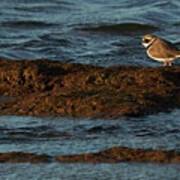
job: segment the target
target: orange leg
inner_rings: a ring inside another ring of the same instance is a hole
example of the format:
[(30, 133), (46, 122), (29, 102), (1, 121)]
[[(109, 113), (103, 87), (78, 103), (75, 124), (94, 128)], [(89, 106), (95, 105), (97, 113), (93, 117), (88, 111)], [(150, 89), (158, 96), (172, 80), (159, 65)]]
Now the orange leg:
[(172, 66), (172, 61), (169, 61), (169, 66)]
[(164, 67), (167, 66), (167, 60), (166, 62), (165, 60), (163, 65)]

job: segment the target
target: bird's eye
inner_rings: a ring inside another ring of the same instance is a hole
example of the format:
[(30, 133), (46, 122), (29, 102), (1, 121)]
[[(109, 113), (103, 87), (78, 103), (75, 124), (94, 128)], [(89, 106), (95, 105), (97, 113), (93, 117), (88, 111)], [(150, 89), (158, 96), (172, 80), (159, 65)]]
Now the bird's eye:
[(144, 38), (144, 42), (147, 43), (151, 40), (145, 39)]

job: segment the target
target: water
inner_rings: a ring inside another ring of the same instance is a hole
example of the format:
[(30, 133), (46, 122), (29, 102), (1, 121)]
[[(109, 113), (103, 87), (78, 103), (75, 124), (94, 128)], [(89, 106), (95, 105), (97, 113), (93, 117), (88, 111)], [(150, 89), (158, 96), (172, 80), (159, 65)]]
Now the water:
[[(1, 58), (17, 59), (27, 59), (46, 58), (52, 60), (71, 62), (75, 62), (105, 66), (121, 64), (126, 65), (158, 66), (160, 64), (149, 59), (146, 54), (144, 48), (139, 44), (143, 35), (151, 33), (164, 37), (174, 43), (180, 46), (180, 0), (175, 0), (171, 1), (167, 0), (162, 1), (150, 0), (147, 2), (143, 0), (129, 1), (131, 0), (79, 0), (75, 1), (69, 0), (44, 0), (20, 1), (2, 0), (0, 4), (0, 55)], [(143, 25), (140, 27), (136, 25)]]
[(2, 179), (9, 180), (16, 180), (14, 179), (22, 180), (27, 179), (29, 180), (33, 179), (38, 180), (44, 179), (42, 180), (47, 180), (51, 179), (56, 180), (82, 180), (80, 179), (94, 180), (98, 179), (103, 180), (109, 180), (107, 179), (116, 180), (157, 180), (161, 179), (166, 180), (179, 180), (180, 174), (180, 166), (165, 164), (167, 165), (159, 164), (141, 164), (135, 163), (127, 164), (129, 163), (109, 164), (78, 164), (59, 164), (55, 163), (49, 164), (30, 164), (26, 163), (24, 164), (10, 164), (0, 165), (0, 174)]
[[(58, 156), (72, 154), (79, 154), (91, 152), (96, 152), (116, 146), (124, 146), (134, 148), (173, 150), (180, 152), (180, 110), (175, 110), (169, 114), (162, 113), (141, 118), (131, 118), (127, 120), (125, 117), (117, 120), (90, 119), (56, 118), (46, 117), (48, 118), (38, 118), (26, 116), (22, 117), (12, 116), (1, 116), (0, 119), (0, 152), (10, 152), (14, 151), (25, 152), (30, 152), (40, 154), (45, 154), (53, 156)], [(97, 164), (83, 163), (74, 164), (70, 163), (61, 164), (53, 162), (55, 163), (43, 164), (32, 164), (28, 163), (18, 164), (0, 164), (0, 176), (4, 179), (17, 179), (17, 177), (22, 177), (19, 179), (57, 179), (60, 177), (63, 179), (119, 179), (120, 176), (123, 179), (156, 179), (180, 179), (180, 164), (169, 164), (133, 163), (125, 163), (111, 164), (101, 163)]]
[(171, 114), (165, 114), (163, 113), (142, 118), (132, 118), (129, 120), (123, 120), (126, 118), (122, 118), (118, 120), (106, 120), (100, 119), (96, 120), (88, 119), (81, 119), (45, 118), (38, 118), (27, 116), (20, 117), (12, 116), (0, 116), (0, 143), (4, 145), (0, 147), (0, 152), (6, 152), (17, 151), (41, 154), (45, 153), (49, 155), (56, 156), (71, 154), (79, 154), (83, 153), (96, 152), (116, 146), (124, 146), (134, 148), (154, 149), (169, 150), (175, 150), (180, 152), (180, 111), (175, 109)]
[[(141, 0), (132, 1), (128, 0), (78, 0), (74, 1), (70, 0), (33, 0), (29, 1), (5, 0), (1, 0), (0, 7), (0, 58), (17, 59), (32, 59), (43, 58), (67, 62), (73, 62), (105, 66), (116, 65), (153, 66), (158, 66), (162, 64), (153, 61), (148, 58), (143, 47), (139, 44), (143, 35), (148, 33), (152, 33), (165, 38), (180, 47), (180, 0), (175, 0), (171, 1), (167, 0), (162, 1), (152, 0), (147, 1)], [(126, 121), (124, 117), (118, 120), (67, 119), (59, 118), (55, 119), (50, 117), (44, 118), (7, 116), (0, 116), (0, 152), (23, 151), (58, 156), (66, 154), (95, 152), (115, 146), (124, 146), (134, 148), (147, 148), (180, 151), (180, 110), (175, 110), (169, 114), (163, 114), (163, 113), (142, 118), (133, 118)], [(69, 163), (65, 164), (54, 163), (46, 164), (31, 164), (27, 163), (17, 164), (0, 164), (0, 177), (3, 179), (117, 179), (136, 179), (141, 180), (154, 179), (176, 179), (180, 179), (180, 164), (121, 163), (117, 164), (73, 164)], [(177, 59), (176, 64), (179, 64)]]

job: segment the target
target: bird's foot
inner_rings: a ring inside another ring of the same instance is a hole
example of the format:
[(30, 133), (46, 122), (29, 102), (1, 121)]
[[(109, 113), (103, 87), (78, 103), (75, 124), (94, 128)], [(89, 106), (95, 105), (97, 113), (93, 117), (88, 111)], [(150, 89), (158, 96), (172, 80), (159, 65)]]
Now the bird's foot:
[(172, 61), (170, 61), (169, 64), (169, 66), (172, 66)]
[(165, 61), (163, 65), (165, 68), (167, 66), (167, 62)]

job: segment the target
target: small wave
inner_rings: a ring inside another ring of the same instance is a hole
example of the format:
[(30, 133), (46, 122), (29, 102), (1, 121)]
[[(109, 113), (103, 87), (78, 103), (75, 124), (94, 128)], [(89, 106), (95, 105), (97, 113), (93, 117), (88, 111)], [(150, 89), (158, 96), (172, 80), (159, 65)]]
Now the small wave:
[(29, 28), (33, 27), (32, 28), (36, 27), (40, 28), (38, 27), (48, 27), (56, 25), (56, 24), (51, 23), (47, 23), (39, 21), (10, 21), (8, 22), (3, 22), (2, 21), (1, 26), (7, 27), (11, 27), (24, 28)]
[(123, 24), (107, 25), (103, 25), (96, 27), (92, 27), (82, 28), (79, 30), (87, 31), (100, 32), (117, 33), (121, 33), (134, 34), (147, 31), (148, 32), (156, 31), (160, 29), (156, 27), (155, 26), (143, 24), (133, 23), (123, 23)]
[(114, 126), (104, 127), (100, 126), (96, 126), (94, 127), (93, 127), (89, 129), (88, 128), (88, 133), (100, 133), (104, 132), (109, 133), (114, 133), (112, 132), (119, 129), (119, 127)]
[(71, 43), (68, 39), (63, 38), (59, 38), (57, 35), (46, 34), (38, 37), (40, 38), (40, 39), (44, 41), (53, 42), (51, 43), (55, 44), (57, 43), (60, 47), (60, 45), (63, 46), (68, 47), (72, 44)]
[(56, 12), (60, 10), (62, 11), (65, 10), (71, 10), (71, 6), (70, 8), (69, 6), (65, 4), (66, 5), (59, 5), (61, 4), (56, 5), (55, 3), (55, 5), (51, 5), (47, 4), (48, 5), (39, 6), (35, 6), (19, 7), (15, 7), (14, 10), (28, 12), (32, 12), (30, 13), (37, 12), (35, 13), (44, 12)]

